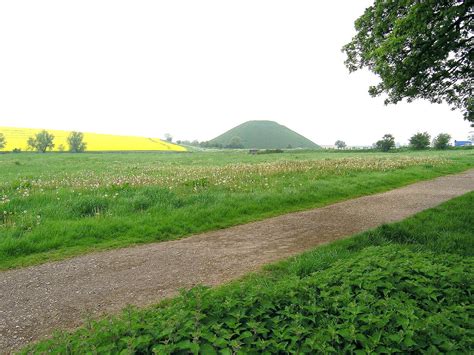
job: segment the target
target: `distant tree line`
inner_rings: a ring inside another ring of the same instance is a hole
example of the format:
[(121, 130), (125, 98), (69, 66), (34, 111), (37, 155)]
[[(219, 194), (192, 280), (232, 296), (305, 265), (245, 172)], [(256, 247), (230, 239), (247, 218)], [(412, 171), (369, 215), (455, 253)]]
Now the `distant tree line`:
[[(409, 140), (409, 148), (415, 150), (421, 150), (428, 149), (431, 144), (433, 148), (442, 150), (448, 148), (451, 137), (448, 133), (441, 133), (437, 136), (431, 141), (431, 137), (429, 133), (425, 132), (416, 132)], [(387, 134), (382, 137), (383, 138), (374, 144), (375, 148), (385, 152), (395, 148), (395, 140), (394, 136), (390, 134)]]
[(231, 149), (242, 149), (245, 147), (243, 146), (241, 138), (236, 136), (231, 139), (228, 144), (216, 143), (215, 143), (208, 141), (204, 141), (200, 142), (197, 140), (190, 141), (188, 140), (179, 140), (175, 142), (180, 145), (199, 147), (202, 148)]
[[(449, 144), (451, 137), (448, 133), (441, 133), (437, 136), (431, 141), (431, 137), (429, 133), (425, 132), (418, 132), (409, 139), (409, 148), (415, 150), (422, 150), (427, 149), (431, 146), (436, 149), (440, 149), (441, 150), (446, 149), (450, 146)], [(385, 152), (387, 152), (395, 148), (396, 148), (395, 137), (391, 134), (385, 134), (382, 138), (373, 144), (372, 148)], [(345, 149), (347, 146), (345, 142), (341, 140), (337, 140), (334, 145), (338, 149)]]
[[(441, 133), (431, 141), (431, 136), (426, 132), (418, 132), (409, 139), (409, 149), (420, 150), (429, 148), (431, 146), (436, 149), (448, 149), (451, 137), (448, 133)], [(28, 138), (27, 143), (28, 150), (35, 151), (42, 153), (53, 150), (55, 146), (54, 140), (55, 136), (47, 131), (43, 130)], [(187, 140), (179, 140), (175, 143), (181, 145), (205, 148), (230, 149), (243, 149), (244, 146), (240, 137), (233, 137), (228, 144), (214, 143), (207, 141), (200, 142), (196, 140), (191, 141)], [(67, 138), (68, 151), (74, 153), (79, 153), (83, 152), (87, 149), (87, 145), (84, 141), (84, 136), (82, 132), (72, 131)], [(396, 147), (395, 138), (392, 134), (385, 134), (382, 138), (373, 144), (373, 148), (381, 151), (388, 152)], [(336, 149), (345, 149), (347, 146), (345, 142), (338, 139), (335, 143)], [(0, 132), (0, 150), (4, 148), (7, 142), (4, 134)], [(65, 146), (61, 144), (57, 147), (59, 151), (65, 151)], [(167, 134), (165, 140), (172, 142), (172, 136)], [(18, 152), (22, 149), (16, 148), (12, 152)]]

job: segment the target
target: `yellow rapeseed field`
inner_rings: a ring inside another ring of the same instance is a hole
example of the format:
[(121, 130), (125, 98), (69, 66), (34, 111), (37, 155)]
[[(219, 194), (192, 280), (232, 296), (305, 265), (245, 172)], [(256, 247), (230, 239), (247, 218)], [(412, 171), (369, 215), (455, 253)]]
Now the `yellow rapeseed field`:
[[(106, 134), (88, 133), (84, 133), (84, 140), (87, 144), (87, 151), (186, 151), (186, 148), (155, 138), (151, 138), (132, 136), (123, 136)], [(0, 127), (0, 133), (4, 133), (6, 140), (6, 145), (3, 151), (11, 151), (16, 148), (26, 151), (28, 138), (41, 131), (41, 129), (18, 128), (10, 127)], [(48, 130), (48, 132), (54, 135), (54, 142), (55, 146), (53, 150), (58, 151), (63, 150), (68, 151), (67, 137), (70, 135), (70, 131), (54, 130)]]

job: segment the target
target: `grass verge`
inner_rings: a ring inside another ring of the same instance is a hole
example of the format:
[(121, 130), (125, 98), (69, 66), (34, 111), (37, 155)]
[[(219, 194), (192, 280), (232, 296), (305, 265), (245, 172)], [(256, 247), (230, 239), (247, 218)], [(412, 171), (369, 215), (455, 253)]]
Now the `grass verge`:
[(250, 275), (241, 280), (213, 289), (200, 287), (184, 292), (178, 297), (144, 310), (126, 309), (122, 315), (92, 322), (73, 333), (58, 333), (53, 338), (26, 348), (23, 353), (49, 352), (56, 353), (194, 353), (208, 354), (313, 352), (330, 353), (354, 353), (431, 352), (472, 353), (474, 348), (473, 305), (474, 283), (474, 193), (470, 193), (402, 221), (388, 225), (318, 248), (296, 257), (269, 266), (262, 272)]

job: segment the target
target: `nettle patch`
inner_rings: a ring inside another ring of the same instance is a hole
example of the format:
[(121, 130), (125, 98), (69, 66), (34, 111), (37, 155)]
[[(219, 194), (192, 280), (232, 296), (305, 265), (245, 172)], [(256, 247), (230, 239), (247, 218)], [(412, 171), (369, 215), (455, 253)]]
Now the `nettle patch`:
[(453, 254), (439, 255), (411, 251), (405, 248), (393, 246), (369, 247), (352, 258), (336, 262), (331, 268), (312, 273), (303, 278), (291, 275), (272, 283), (239, 283), (216, 290), (197, 288), (185, 293), (165, 306), (142, 311), (127, 309), (121, 317), (94, 322), (70, 335), (60, 335), (28, 349), (24, 352), (86, 352), (159, 353), (202, 353), (207, 354), (313, 352), (331, 353), (410, 352), (462, 352), (473, 347), (472, 329), (474, 281), (474, 262), (472, 258), (463, 258)]

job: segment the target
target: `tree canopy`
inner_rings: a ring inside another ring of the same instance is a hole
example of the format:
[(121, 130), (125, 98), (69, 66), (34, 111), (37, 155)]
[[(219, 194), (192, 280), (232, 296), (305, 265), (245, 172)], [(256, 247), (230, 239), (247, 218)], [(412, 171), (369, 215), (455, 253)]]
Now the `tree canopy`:
[(393, 135), (389, 134), (385, 134), (382, 138), (382, 139), (376, 142), (375, 145), (376, 149), (379, 149), (385, 152), (389, 151), (390, 149), (395, 148), (395, 139)]
[(411, 137), (409, 141), (410, 145), (413, 149), (420, 150), (428, 148), (430, 144), (430, 140), (431, 136), (426, 132), (420, 133), (422, 132), (418, 132)]
[(67, 139), (69, 147), (69, 151), (75, 153), (77, 153), (84, 152), (87, 146), (87, 144), (83, 141), (84, 137), (83, 133), (81, 132), (77, 132), (73, 131), (75, 132), (71, 132)]
[(6, 141), (5, 137), (3, 133), (0, 133), (0, 149), (3, 149), (6, 145)]
[(38, 133), (33, 137), (28, 138), (27, 144), (30, 149), (35, 150), (41, 153), (47, 152), (45, 151), (48, 150), (52, 150), (54, 147), (54, 135), (50, 133), (45, 130), (42, 131)]
[(335, 142), (335, 146), (339, 149), (341, 149), (346, 148), (346, 144), (345, 142), (341, 140), (338, 140)]
[(436, 137), (434, 138), (433, 142), (433, 146), (437, 149), (444, 149), (448, 148), (451, 137), (449, 134), (445, 133), (441, 133)]
[(440, 103), (444, 101), (463, 112), (464, 118), (474, 123), (474, 99), (472, 93), (474, 81), (474, 35), (474, 0), (375, 0), (374, 4), (366, 9), (363, 15), (356, 20), (355, 25), (357, 33), (350, 43), (346, 44), (343, 49), (347, 56), (345, 63), (351, 72), (363, 68), (367, 68), (379, 76), (382, 82), (370, 87), (369, 92), (373, 97), (383, 93), (387, 93), (386, 104), (398, 102), (406, 98), (408, 102), (420, 98), (427, 99), (434, 103)]

